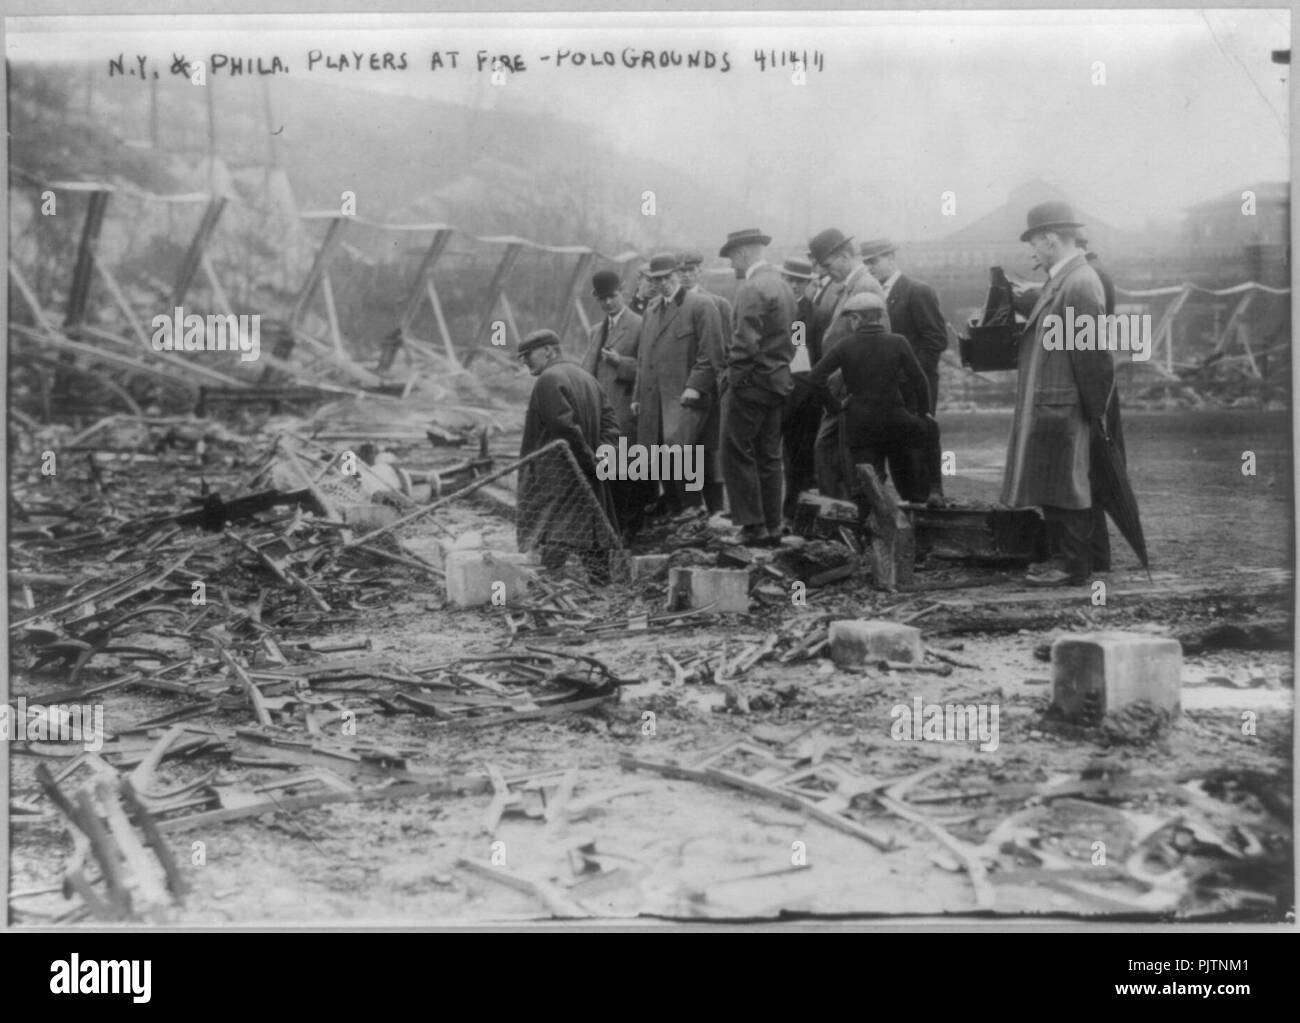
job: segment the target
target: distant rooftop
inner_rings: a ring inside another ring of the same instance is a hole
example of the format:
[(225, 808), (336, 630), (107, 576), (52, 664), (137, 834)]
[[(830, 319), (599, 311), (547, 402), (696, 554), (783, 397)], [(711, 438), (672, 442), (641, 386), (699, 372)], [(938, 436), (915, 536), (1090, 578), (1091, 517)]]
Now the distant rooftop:
[(1205, 211), (1226, 205), (1239, 206), (1242, 202), (1242, 193), (1247, 190), (1255, 192), (1256, 203), (1289, 202), (1290, 192), (1290, 183), (1285, 181), (1261, 182), (1228, 192), (1215, 197), (1187, 207), (1187, 212)]

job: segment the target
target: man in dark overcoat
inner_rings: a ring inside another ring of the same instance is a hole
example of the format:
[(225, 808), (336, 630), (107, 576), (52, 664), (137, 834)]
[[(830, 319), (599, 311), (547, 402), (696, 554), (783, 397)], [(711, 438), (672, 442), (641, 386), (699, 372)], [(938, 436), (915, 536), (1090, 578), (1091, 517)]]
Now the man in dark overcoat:
[[(722, 323), (715, 303), (705, 295), (690, 292), (683, 288), (675, 254), (660, 254), (652, 257), (646, 276), (659, 283), (660, 295), (646, 310), (637, 342), (638, 364), (633, 412), (637, 417), (637, 442), (649, 449), (654, 445), (702, 445), (707, 460), (709, 438), (706, 431), (717, 380), (722, 369)], [(686, 490), (685, 481), (663, 481), (664, 503), (669, 514), (676, 514), (687, 508), (704, 508), (704, 498), (699, 490)]]
[(616, 445), (619, 437), (617, 417), (595, 378), (562, 354), (559, 336), (549, 329), (532, 332), (520, 343), (517, 355), (536, 379), (526, 413), (520, 453), (521, 459), (559, 438), (565, 441), (579, 469), (576, 475), (561, 450), (555, 449), (525, 464), (519, 471), (516, 529), (519, 551), (539, 550), (544, 569), (561, 570), (571, 552), (579, 555), (593, 584), (604, 585), (610, 581), (609, 551), (617, 545), (612, 502), (607, 484), (598, 475), (596, 449), (605, 444)]
[[(929, 396), (929, 409), (913, 409), (920, 414), (937, 415), (940, 358), (948, 343), (947, 327), (933, 287), (902, 273), (897, 264), (897, 247), (886, 237), (862, 243), (860, 254), (869, 271), (883, 286), (890, 331), (906, 338), (926, 376)], [(942, 504), (941, 443), (937, 427), (927, 439), (925, 446), (913, 453), (903, 453), (896, 462), (895, 483), (900, 493), (908, 500)]]
[[(636, 417), (631, 410), (637, 369), (637, 344), (642, 318), (627, 306), (621, 292), (619, 275), (611, 271), (598, 271), (592, 278), (593, 295), (605, 316), (590, 329), (587, 347), (581, 361), (582, 368), (596, 378), (615, 413), (620, 434), (633, 444), (636, 439)], [(655, 498), (654, 484), (636, 480), (609, 480), (609, 485), (620, 528), (626, 541), (630, 541), (640, 529), (644, 507)]]
[(1098, 519), (1094, 512), (1092, 435), (1095, 423), (1105, 422), (1115, 380), (1111, 352), (1080, 349), (1061, 336), (1060, 324), (1104, 316), (1105, 298), (1101, 281), (1076, 244), (1080, 225), (1068, 203), (1052, 201), (1031, 208), (1021, 240), (1029, 243), (1039, 264), (1048, 270), (1048, 281), (1038, 292), (1020, 340), (1016, 405), (1000, 501), (1009, 507), (1042, 507), (1047, 533), (1050, 560), (1032, 569), (1025, 581), (1039, 585), (1075, 585), (1085, 582), (1093, 566), (1093, 533)]

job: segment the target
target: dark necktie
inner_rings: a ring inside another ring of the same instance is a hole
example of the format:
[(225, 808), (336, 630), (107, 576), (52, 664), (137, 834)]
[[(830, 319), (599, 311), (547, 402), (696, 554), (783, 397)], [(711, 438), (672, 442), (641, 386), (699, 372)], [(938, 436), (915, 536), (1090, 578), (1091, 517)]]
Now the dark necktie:
[(612, 317), (607, 316), (603, 326), (601, 341), (601, 347), (607, 347), (610, 335), (612, 331), (613, 321)]

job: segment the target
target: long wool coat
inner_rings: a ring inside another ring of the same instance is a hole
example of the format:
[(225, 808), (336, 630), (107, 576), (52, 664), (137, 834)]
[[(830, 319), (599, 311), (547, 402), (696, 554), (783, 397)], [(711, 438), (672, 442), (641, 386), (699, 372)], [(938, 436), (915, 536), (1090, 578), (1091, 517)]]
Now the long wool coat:
[(1089, 509), (1093, 501), (1089, 477), (1090, 421), (1103, 416), (1113, 380), (1113, 358), (1108, 351), (1047, 351), (1042, 345), (1046, 316), (1055, 315), (1065, 320), (1067, 307), (1072, 307), (1076, 323), (1082, 315), (1098, 316), (1104, 313), (1104, 295), (1101, 281), (1080, 253), (1044, 285), (1031, 311), (1020, 342), (1018, 391), (1001, 496), (1002, 503), (1012, 507), (1051, 506), (1069, 509)]
[[(624, 309), (609, 337), (605, 338), (607, 318), (603, 318), (591, 328), (588, 345), (581, 362), (582, 368), (596, 378), (615, 413), (622, 434), (635, 439), (636, 417), (632, 415), (630, 407), (634, 394), (637, 365), (637, 344), (642, 318), (630, 309)], [(602, 348), (608, 348), (617, 359), (617, 363), (610, 363), (601, 357)]]
[(615, 414), (595, 378), (571, 361), (563, 358), (547, 367), (536, 379), (527, 410), (520, 452), (522, 458), (558, 438), (567, 442), (582, 473), (576, 475), (561, 451), (551, 451), (521, 467), (517, 497), (517, 540), (519, 549), (526, 552), (540, 546), (561, 545), (580, 551), (610, 548), (614, 513), (607, 484), (597, 477), (595, 451), (601, 444), (617, 444), (619, 433)]
[[(710, 296), (680, 289), (672, 300), (658, 301), (646, 310), (639, 335), (636, 398), (639, 406), (636, 441), (642, 445), (703, 443), (711, 451), (704, 428), (716, 399), (716, 385), (723, 368), (722, 324), (717, 306)], [(702, 395), (702, 408), (687, 408), (680, 404), (681, 393), (689, 386)]]

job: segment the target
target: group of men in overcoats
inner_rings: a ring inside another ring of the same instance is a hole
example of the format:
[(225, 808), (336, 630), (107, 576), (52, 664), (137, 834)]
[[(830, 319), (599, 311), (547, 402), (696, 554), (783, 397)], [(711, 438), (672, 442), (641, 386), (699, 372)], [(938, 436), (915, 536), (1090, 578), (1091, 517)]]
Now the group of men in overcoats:
[[(527, 413), (521, 457), (558, 438), (565, 438), (596, 499), (584, 505), (590, 515), (605, 515), (607, 529), (574, 529), (574, 507), (539, 515), (563, 523), (565, 531), (530, 528), (524, 516), (537, 514), (521, 477), (520, 548), (542, 547), (547, 565), (575, 551), (597, 582), (609, 578), (606, 569), (594, 570), (616, 529), (630, 540), (649, 515), (711, 515), (725, 510), (747, 546), (778, 546), (801, 491), (815, 486), (825, 496), (850, 497), (856, 493), (855, 465), (869, 464), (907, 500), (943, 504), (939, 426), (936, 420), (940, 356), (948, 344), (948, 329), (933, 288), (900, 272), (896, 247), (886, 238), (862, 243), (832, 227), (810, 239), (807, 259), (789, 259), (779, 268), (764, 257), (771, 238), (756, 228), (731, 233), (719, 251), (740, 282), (732, 302), (700, 287), (703, 258), (699, 252), (654, 255), (642, 271), (633, 302), (625, 301), (618, 275), (605, 270), (592, 277), (593, 294), (603, 313), (577, 363), (564, 356), (556, 333), (538, 330), (522, 340), (517, 354), (537, 378)], [(1105, 519), (1090, 494), (1089, 422), (1099, 419), (1120, 432), (1109, 353), (1051, 351), (1042, 344), (1043, 318), (1072, 304), (1076, 315), (1106, 308), (1101, 281), (1078, 244), (1080, 226), (1066, 205), (1049, 203), (1031, 210), (1024, 236), (1049, 277), (1041, 289), (1022, 285), (1016, 297), (1028, 319), (1021, 343), (1018, 396), (1001, 499), (1010, 507), (1042, 506), (1053, 558), (1031, 570), (1030, 582), (1077, 582), (1110, 565)], [(596, 451), (621, 437), (642, 446), (698, 445), (703, 451), (702, 485), (689, 489), (682, 480), (608, 479), (596, 469)]]

